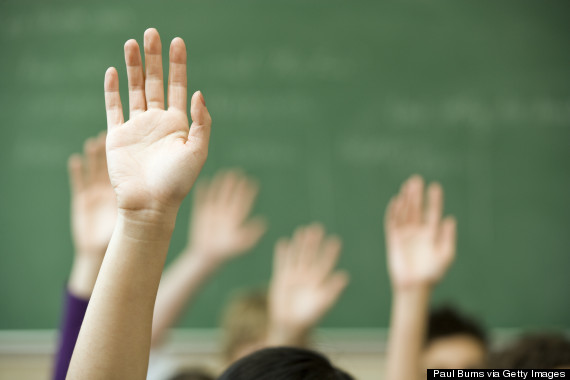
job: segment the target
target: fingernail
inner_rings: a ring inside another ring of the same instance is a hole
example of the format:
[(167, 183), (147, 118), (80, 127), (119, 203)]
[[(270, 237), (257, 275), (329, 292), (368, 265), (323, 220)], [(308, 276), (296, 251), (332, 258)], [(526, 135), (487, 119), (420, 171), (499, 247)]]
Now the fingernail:
[(203, 105), (206, 106), (205, 100), (203, 95), (201, 91), (198, 91), (199, 95), (199, 97)]

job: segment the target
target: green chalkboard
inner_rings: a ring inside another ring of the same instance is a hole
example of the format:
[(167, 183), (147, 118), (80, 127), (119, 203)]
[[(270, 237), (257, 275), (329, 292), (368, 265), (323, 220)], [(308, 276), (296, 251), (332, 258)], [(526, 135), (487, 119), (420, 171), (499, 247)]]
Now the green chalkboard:
[[(202, 89), (214, 119), (210, 155), (202, 175), (209, 176), (220, 168), (240, 167), (260, 180), (262, 190), (255, 211), (266, 216), (271, 228), (252, 254), (228, 265), (206, 286), (180, 324), (189, 327), (216, 327), (222, 305), (234, 289), (265, 284), (269, 276), (273, 244), (278, 237), (289, 234), (299, 224), (319, 220), (345, 240), (341, 266), (353, 274), (350, 286), (323, 324), (329, 327), (380, 327), (389, 324), (390, 289), (386, 271), (382, 219), (386, 203), (407, 176), (416, 172), (444, 184), (447, 210), (457, 216), (459, 227), (458, 258), (445, 281), (437, 289), (434, 302), (452, 300), (494, 327), (568, 327), (570, 278), (570, 190), (570, 30), (568, 1), (339, 1), (92, 1), (8, 1), (0, 2), (0, 306), (0, 329), (53, 329), (58, 323), (63, 287), (71, 266), (72, 250), (69, 229), (69, 194), (66, 171), (66, 157), (80, 149), (84, 139), (104, 129), (103, 74), (108, 66), (118, 67), (123, 95), (127, 95), (122, 44), (131, 37), (140, 40), (146, 27), (158, 27), (165, 47), (174, 36), (184, 37), (189, 51), (189, 83), (192, 90)], [(190, 201), (184, 202), (169, 254), (169, 262), (184, 245)]]

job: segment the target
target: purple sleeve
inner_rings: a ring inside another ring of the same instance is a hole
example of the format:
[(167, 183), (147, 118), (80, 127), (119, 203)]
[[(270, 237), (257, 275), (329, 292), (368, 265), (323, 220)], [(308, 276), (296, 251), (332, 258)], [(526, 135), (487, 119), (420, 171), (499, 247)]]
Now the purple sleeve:
[(53, 380), (65, 380), (71, 358), (86, 311), (89, 301), (77, 297), (73, 295), (66, 289), (64, 311), (60, 327), (60, 334), (58, 347), (55, 359), (55, 366), (53, 376)]

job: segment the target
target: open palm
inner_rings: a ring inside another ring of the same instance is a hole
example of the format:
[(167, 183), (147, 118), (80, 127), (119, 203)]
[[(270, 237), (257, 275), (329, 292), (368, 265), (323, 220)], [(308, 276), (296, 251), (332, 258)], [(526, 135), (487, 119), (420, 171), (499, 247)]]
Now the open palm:
[(443, 200), (443, 192), (439, 184), (431, 184), (427, 193), (427, 203), (424, 209), (424, 186), (422, 178), (418, 176), (414, 176), (404, 183), (400, 192), (390, 203), (387, 210), (385, 223), (389, 270), (393, 284), (397, 287), (436, 283), (440, 280), (453, 260), (455, 252), (456, 228), (455, 220), (450, 216), (442, 220)]
[(114, 68), (108, 69), (105, 79), (105, 96), (108, 122), (107, 153), (110, 179), (117, 195), (118, 208), (126, 210), (161, 209), (165, 207), (177, 208), (194, 182), (207, 156), (211, 120), (201, 93), (196, 91), (191, 101), (192, 127), (188, 127), (187, 104), (186, 50), (183, 39), (175, 38), (171, 43), (168, 94), (168, 109), (164, 110), (164, 98), (161, 47), (160, 37), (155, 29), (149, 29), (145, 32), (144, 45), (146, 72), (144, 76), (139, 47), (135, 40), (130, 40), (124, 45), (129, 85), (129, 100), (130, 120), (124, 122), (118, 84), (118, 75)]
[(259, 240), (266, 230), (266, 224), (262, 218), (249, 218), (258, 192), (258, 187), (254, 181), (236, 170), (230, 170), (218, 173), (211, 181), (201, 181), (196, 185), (193, 209), (191, 217), (189, 246), (188, 250), (204, 256), (204, 258), (216, 261), (223, 261), (239, 255), (251, 249)]
[(334, 236), (325, 238), (323, 226), (317, 224), (298, 229), (291, 241), (285, 239), (278, 242), (275, 249), (274, 266), (274, 272), (271, 280), (269, 305), (272, 324), (304, 332), (316, 324), (334, 304), (348, 283), (348, 275), (341, 271), (333, 271), (340, 253), (341, 245), (340, 240)]

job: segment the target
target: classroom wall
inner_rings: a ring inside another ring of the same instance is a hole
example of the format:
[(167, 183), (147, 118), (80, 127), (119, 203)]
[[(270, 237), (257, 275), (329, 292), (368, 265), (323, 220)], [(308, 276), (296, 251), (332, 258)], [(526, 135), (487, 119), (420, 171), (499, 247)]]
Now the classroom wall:
[[(103, 75), (107, 66), (117, 66), (124, 97), (127, 92), (122, 45), (129, 38), (141, 39), (146, 27), (157, 27), (163, 39), (163, 51), (174, 36), (184, 37), (189, 51), (189, 88), (202, 90), (214, 120), (209, 158), (201, 177), (208, 177), (221, 168), (240, 167), (260, 180), (261, 192), (255, 211), (267, 218), (271, 229), (250, 255), (229, 264), (205, 287), (180, 326), (208, 328), (217, 326), (222, 303), (238, 288), (264, 285), (269, 278), (273, 243), (300, 224), (319, 220), (344, 239), (344, 251), (339, 265), (352, 273), (350, 286), (322, 325), (333, 328), (386, 327), (389, 319), (390, 291), (386, 269), (382, 219), (385, 206), (405, 178), (415, 172), (442, 183), (446, 192), (446, 212), (457, 216), (459, 233), (457, 259), (447, 278), (436, 290), (434, 303), (450, 301), (479, 316), (489, 327), (567, 327), (570, 319), (569, 287), (570, 210), (568, 169), (570, 126), (570, 32), (567, 1), (468, 2), (411, 0), (392, 2), (301, 1), (141, 1), (131, 4), (107, 0), (87, 3), (8, 0), (0, 4), (0, 303), (0, 329), (49, 329), (57, 327), (62, 293), (73, 255), (69, 229), (69, 194), (66, 170), (67, 156), (80, 150), (85, 139), (105, 129)], [(185, 244), (190, 202), (186, 200), (181, 210), (168, 257), (170, 262)]]

